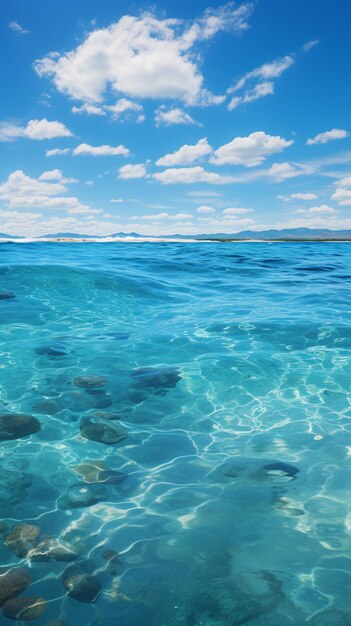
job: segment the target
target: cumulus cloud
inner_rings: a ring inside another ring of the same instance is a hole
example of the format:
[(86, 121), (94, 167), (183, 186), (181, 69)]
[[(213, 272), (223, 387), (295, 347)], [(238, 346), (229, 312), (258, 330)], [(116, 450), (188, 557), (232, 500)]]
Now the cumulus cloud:
[(30, 33), (30, 30), (26, 29), (23, 27), (21, 25), (18, 21), (11, 21), (9, 24), (9, 28), (13, 31), (18, 33), (22, 35)]
[(253, 212), (253, 209), (249, 208), (243, 208), (229, 207), (223, 210), (223, 215), (228, 216), (233, 216)]
[(105, 116), (106, 114), (105, 110), (101, 107), (93, 104), (85, 103), (84, 104), (78, 107), (77, 106), (73, 106), (71, 111), (75, 114), (83, 114), (92, 115)]
[(131, 113), (138, 113), (136, 120), (138, 122), (145, 120), (145, 116), (140, 114), (143, 109), (142, 105), (134, 102), (125, 98), (119, 98), (114, 105), (105, 105), (103, 104), (99, 105), (87, 102), (84, 103), (80, 106), (72, 106), (72, 112), (76, 114), (81, 114), (101, 116), (111, 115), (114, 120), (118, 120), (121, 118), (127, 119)]
[(215, 209), (213, 207), (206, 205), (200, 205), (196, 210), (197, 213), (206, 214), (208, 214), (215, 213)]
[(193, 218), (192, 214), (186, 213), (178, 213), (173, 215), (166, 212), (160, 212), (162, 213), (145, 215), (133, 216), (129, 218), (132, 220), (144, 220), (148, 221), (163, 220), (184, 220)]
[(46, 171), (42, 173), (39, 177), (40, 182), (41, 181), (46, 180), (61, 180), (63, 177), (61, 170), (57, 169), (53, 169), (53, 170)]
[(189, 165), (191, 164), (200, 158), (212, 152), (212, 147), (208, 144), (207, 137), (199, 140), (196, 144), (192, 145), (185, 144), (175, 152), (166, 155), (156, 161), (156, 165), (161, 166)]
[(84, 143), (79, 145), (73, 149), (72, 154), (75, 156), (80, 155), (80, 156), (84, 155), (95, 156), (117, 156), (115, 155), (129, 156), (129, 150), (122, 145), (120, 145), (115, 147), (107, 145), (94, 146)]
[(338, 129), (334, 128), (334, 129), (317, 134), (316, 136), (307, 140), (306, 145), (324, 144), (329, 142), (335, 140), (346, 138), (349, 134), (349, 132), (343, 129)]
[(337, 181), (336, 181), (335, 185), (342, 187), (346, 187), (351, 186), (351, 176), (347, 176), (342, 178)]
[(332, 199), (336, 201), (341, 206), (346, 206), (351, 205), (351, 190), (349, 189), (340, 188), (335, 189), (337, 190), (332, 194)]
[(325, 204), (321, 204), (323, 205), (311, 207), (307, 211), (307, 213), (313, 214), (316, 213), (335, 213), (335, 209)]
[(178, 19), (159, 19), (147, 12), (138, 17), (125, 15), (117, 22), (103, 29), (97, 29), (87, 35), (84, 41), (75, 49), (63, 55), (54, 52), (35, 62), (35, 68), (39, 76), (50, 76), (58, 90), (76, 99), (92, 103), (101, 103), (109, 86), (114, 92), (128, 97), (178, 99), (190, 104), (205, 101), (208, 95), (200, 69), (198, 55), (194, 55), (194, 46), (200, 42), (212, 38), (219, 32), (225, 30), (240, 32), (247, 28), (247, 20), (252, 10), (252, 5), (246, 4), (236, 7), (232, 2), (222, 7), (206, 11), (204, 15), (190, 25)]
[(128, 164), (119, 168), (119, 174), (118, 178), (123, 179), (132, 179), (145, 178), (147, 175), (147, 170), (145, 164), (139, 163), (141, 164)]
[(34, 140), (41, 140), (62, 137), (68, 137), (73, 136), (71, 132), (63, 123), (56, 121), (49, 121), (45, 118), (41, 119), (42, 120), (34, 119), (29, 121), (25, 127), (7, 122), (0, 123), (0, 141), (11, 141), (22, 137)]
[(318, 198), (317, 194), (311, 193), (294, 193), (287, 196), (279, 196), (279, 199), (281, 199), (287, 202), (291, 200), (295, 200), (310, 201)]
[(182, 125), (196, 125), (197, 123), (191, 116), (179, 107), (167, 108), (162, 104), (155, 112), (155, 122), (157, 126)]
[(70, 213), (95, 213), (99, 210), (92, 209), (88, 206), (83, 204), (75, 197), (69, 197), (64, 195), (67, 191), (66, 184), (73, 181), (75, 179), (64, 179), (60, 170), (53, 170), (42, 173), (38, 179), (27, 176), (22, 170), (16, 170), (9, 175), (7, 180), (0, 185), (0, 199), (6, 202), (9, 208), (19, 208), (23, 209), (27, 208), (64, 210)]
[(155, 179), (163, 184), (189, 184), (202, 182), (215, 184), (231, 182), (230, 177), (226, 177), (215, 173), (206, 171), (202, 166), (195, 166), (194, 167), (184, 168), (168, 168), (162, 172), (153, 174)]
[(247, 167), (253, 167), (262, 163), (270, 155), (281, 152), (287, 147), (293, 144), (293, 140), (287, 140), (279, 136), (271, 136), (262, 131), (257, 131), (245, 137), (236, 137), (230, 142), (220, 147), (215, 151), (213, 157), (209, 160), (216, 165), (232, 164), (239, 165), (243, 165)]
[[(121, 98), (113, 105), (108, 105), (104, 107), (106, 111), (109, 111), (112, 115), (114, 119), (118, 119), (124, 114), (128, 112), (134, 112), (138, 113), (142, 111), (143, 107), (142, 105), (132, 101), (125, 98)], [(144, 118), (144, 116), (139, 115), (137, 119), (139, 121), (141, 121), (141, 118)]]
[(48, 157), (67, 154), (71, 151), (70, 150), (69, 148), (61, 149), (57, 148), (55, 149), (47, 150), (45, 154)]
[(300, 167), (298, 167), (289, 163), (274, 163), (271, 167), (267, 172), (268, 175), (274, 178), (277, 182), (281, 182), (286, 179), (295, 177), (303, 174), (304, 170)]
[(251, 102), (274, 93), (274, 84), (273, 80), (277, 78), (295, 62), (293, 56), (285, 56), (276, 59), (269, 63), (266, 63), (245, 74), (235, 85), (228, 90), (227, 94), (240, 93), (231, 99), (228, 105), (228, 109), (232, 110), (241, 104)]

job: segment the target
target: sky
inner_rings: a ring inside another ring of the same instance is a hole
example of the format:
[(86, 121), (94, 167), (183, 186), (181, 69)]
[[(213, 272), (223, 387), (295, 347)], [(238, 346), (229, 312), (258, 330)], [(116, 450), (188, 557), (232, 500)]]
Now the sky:
[(212, 0), (146, 2), (123, 0), (2, 0), (0, 31), (2, 97), (0, 103), (0, 232), (14, 235), (39, 236), (60, 231), (102, 236), (121, 231), (152, 235), (167, 234), (230, 233), (271, 228), (351, 228), (351, 130), (350, 115), (351, 3), (347, 0), (261, 0), (224, 3)]

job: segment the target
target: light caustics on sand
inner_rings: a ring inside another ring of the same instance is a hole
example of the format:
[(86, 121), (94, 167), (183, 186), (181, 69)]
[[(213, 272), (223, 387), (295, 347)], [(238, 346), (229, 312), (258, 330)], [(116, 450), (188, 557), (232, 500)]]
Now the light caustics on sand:
[(175, 626), (286, 626), (348, 626), (350, 612), (350, 514), (348, 492), (350, 472), (350, 416), (351, 330), (349, 295), (351, 248), (337, 244), (206, 244), (175, 243), (90, 245), (30, 243), (0, 245), (1, 398), (0, 431), (2, 570), (0, 574), (1, 624), (30, 619), (40, 626), (57, 619), (56, 624)]

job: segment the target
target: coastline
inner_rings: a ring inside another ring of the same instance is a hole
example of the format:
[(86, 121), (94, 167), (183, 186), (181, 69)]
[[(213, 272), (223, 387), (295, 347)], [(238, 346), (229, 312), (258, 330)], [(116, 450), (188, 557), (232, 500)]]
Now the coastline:
[(290, 239), (286, 238), (272, 239), (227, 239), (213, 238), (203, 239), (163, 238), (141, 237), (124, 237), (118, 238), (114, 237), (98, 238), (66, 238), (62, 237), (54, 238), (31, 238), (0, 238), (0, 243), (92, 243), (351, 243), (351, 239), (313, 238), (306, 239), (304, 238), (299, 238)]

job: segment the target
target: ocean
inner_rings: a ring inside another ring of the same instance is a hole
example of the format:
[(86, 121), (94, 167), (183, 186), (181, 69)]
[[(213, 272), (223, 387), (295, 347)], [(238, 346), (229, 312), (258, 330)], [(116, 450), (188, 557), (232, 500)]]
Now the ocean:
[(299, 626), (346, 626), (351, 624), (351, 513), (349, 491), (351, 472), (351, 437), (350, 383), (351, 375), (351, 245), (346, 243), (40, 243), (0, 244), (1, 405), (0, 426), (1, 510), (0, 599), (3, 625), (30, 619), (37, 624), (100, 626)]

